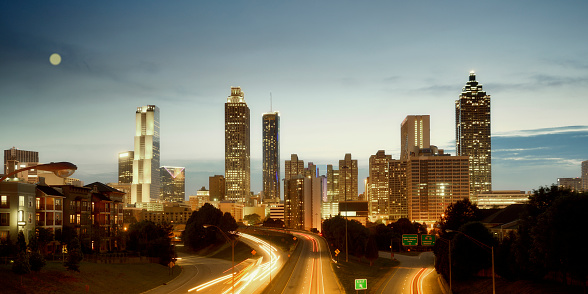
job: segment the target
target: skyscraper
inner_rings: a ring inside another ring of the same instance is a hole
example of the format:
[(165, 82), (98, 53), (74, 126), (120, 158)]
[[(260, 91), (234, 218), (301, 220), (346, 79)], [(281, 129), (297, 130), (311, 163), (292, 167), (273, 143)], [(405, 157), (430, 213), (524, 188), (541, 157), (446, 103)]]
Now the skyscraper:
[(357, 160), (352, 160), (351, 154), (347, 153), (344, 159), (339, 161), (339, 201), (354, 201), (358, 200), (358, 171)]
[(492, 190), (491, 179), (491, 135), (490, 96), (482, 89), (482, 85), (478, 83), (474, 72), (470, 72), (469, 80), (463, 88), (458, 100), (455, 101), (456, 113), (456, 150), (457, 156), (469, 156), (470, 191), (471, 195), (476, 195), (480, 193), (487, 193)]
[(133, 169), (134, 151), (125, 151), (127, 152), (122, 152), (118, 154), (118, 184), (128, 183), (132, 183), (133, 177)]
[(136, 113), (136, 130), (134, 142), (133, 179), (131, 189), (131, 203), (149, 202), (158, 198), (160, 193), (160, 133), (159, 108), (154, 105), (146, 105), (148, 106), (138, 107)]
[(327, 165), (327, 202), (338, 202), (339, 200), (339, 170), (333, 169), (333, 165)]
[(291, 154), (291, 159), (285, 161), (285, 176), (284, 180), (287, 181), (294, 178), (297, 178), (298, 175), (304, 176), (305, 172), (304, 166), (304, 162), (303, 160), (299, 160), (297, 154)]
[(408, 115), (401, 124), (401, 161), (407, 161), (411, 153), (415, 154), (419, 152), (419, 149), (430, 148), (430, 115)]
[(160, 199), (164, 201), (173, 202), (181, 202), (185, 201), (185, 167), (179, 167), (163, 166), (160, 168), (161, 182), (161, 188)]
[(231, 94), (227, 99), (225, 106), (225, 176), (226, 192), (225, 199), (232, 201), (245, 202), (250, 193), (250, 111), (244, 99), (244, 94), (240, 87), (231, 87)]
[(217, 201), (221, 201), (225, 200), (226, 186), (225, 181), (225, 177), (222, 175), (217, 175), (209, 177), (209, 195), (211, 200)]
[(262, 133), (263, 139), (262, 143), (263, 163), (263, 188), (265, 200), (275, 201), (279, 202), (281, 193), (280, 184), (280, 157), (279, 134), (279, 130), (280, 126), (279, 121), (279, 112), (272, 112), (270, 113), (264, 113), (262, 117)]

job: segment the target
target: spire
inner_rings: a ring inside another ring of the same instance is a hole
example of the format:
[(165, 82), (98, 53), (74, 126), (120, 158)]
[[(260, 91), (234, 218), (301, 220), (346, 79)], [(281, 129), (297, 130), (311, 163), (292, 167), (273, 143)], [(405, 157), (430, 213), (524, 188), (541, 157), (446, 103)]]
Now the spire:
[(475, 73), (472, 69), (472, 71), (470, 71), (469, 81), (473, 81), (477, 80), (475, 78)]

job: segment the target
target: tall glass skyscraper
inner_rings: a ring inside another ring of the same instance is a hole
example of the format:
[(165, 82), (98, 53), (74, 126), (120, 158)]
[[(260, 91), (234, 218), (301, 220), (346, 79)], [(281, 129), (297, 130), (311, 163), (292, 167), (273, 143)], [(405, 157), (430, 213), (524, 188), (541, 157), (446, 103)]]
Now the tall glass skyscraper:
[(131, 184), (133, 179), (133, 169), (134, 151), (125, 151), (127, 152), (122, 152), (118, 154), (119, 158), (118, 159), (118, 169), (119, 167), (118, 176), (118, 184), (126, 183)]
[(478, 83), (474, 72), (471, 72), (468, 81), (463, 89), (459, 99), (455, 101), (456, 113), (456, 150), (457, 156), (468, 156), (470, 165), (470, 195), (475, 195), (492, 191), (491, 178), (491, 131), (490, 98), (482, 88), (482, 85)]
[(279, 112), (272, 112), (270, 113), (264, 113), (262, 117), (262, 131), (263, 140), (262, 144), (263, 162), (263, 181), (264, 201), (279, 202), (281, 194), (280, 183), (280, 158), (279, 135)]
[(225, 106), (225, 181), (226, 191), (225, 200), (231, 200), (244, 203), (250, 192), (250, 111), (244, 99), (244, 94), (240, 87), (231, 87), (231, 94), (227, 99)]
[(149, 202), (159, 198), (160, 190), (160, 131), (159, 108), (154, 105), (148, 105), (138, 108), (136, 112), (136, 130), (134, 144), (133, 179), (131, 189), (131, 203)]
[(160, 170), (161, 178), (161, 190), (160, 199), (164, 201), (171, 202), (181, 202), (185, 201), (185, 167), (180, 167), (162, 166)]

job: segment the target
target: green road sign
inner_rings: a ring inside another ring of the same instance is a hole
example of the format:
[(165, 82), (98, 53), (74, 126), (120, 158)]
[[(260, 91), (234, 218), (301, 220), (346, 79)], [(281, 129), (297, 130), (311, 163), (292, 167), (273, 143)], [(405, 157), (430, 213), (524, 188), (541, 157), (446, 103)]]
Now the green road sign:
[(403, 234), (402, 237), (402, 245), (405, 246), (417, 246), (418, 244), (418, 235), (416, 234)]
[(355, 279), (355, 290), (367, 290), (367, 279)]
[(422, 236), (421, 234), (421, 245), (424, 246), (434, 246), (435, 244), (436, 238), (435, 240), (435, 235), (427, 235), (423, 234)]

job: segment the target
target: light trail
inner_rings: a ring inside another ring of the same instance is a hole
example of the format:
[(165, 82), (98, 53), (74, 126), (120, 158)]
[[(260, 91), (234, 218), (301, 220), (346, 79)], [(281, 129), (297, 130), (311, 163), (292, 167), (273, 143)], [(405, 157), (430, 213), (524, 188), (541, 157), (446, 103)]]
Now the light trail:
[(419, 291), (419, 282), (422, 275), (426, 268), (421, 268), (413, 277), (411, 281), (411, 287), (410, 285), (411, 294), (419, 294), (423, 292), (421, 291)]

